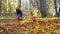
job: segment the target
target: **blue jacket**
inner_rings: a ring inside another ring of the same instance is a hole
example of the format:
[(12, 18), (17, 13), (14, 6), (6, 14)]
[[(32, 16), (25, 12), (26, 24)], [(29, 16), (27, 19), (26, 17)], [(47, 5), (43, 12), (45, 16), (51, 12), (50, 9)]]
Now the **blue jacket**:
[(23, 17), (21, 16), (23, 16), (23, 12), (19, 9), (17, 10), (16, 11), (17, 16)]

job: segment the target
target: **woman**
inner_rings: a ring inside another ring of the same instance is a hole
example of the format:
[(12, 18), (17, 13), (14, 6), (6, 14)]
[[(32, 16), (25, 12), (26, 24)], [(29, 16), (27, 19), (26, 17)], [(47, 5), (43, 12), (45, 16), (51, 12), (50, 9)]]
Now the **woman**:
[(22, 13), (21, 9), (17, 8), (16, 9), (17, 20), (22, 20), (23, 12)]

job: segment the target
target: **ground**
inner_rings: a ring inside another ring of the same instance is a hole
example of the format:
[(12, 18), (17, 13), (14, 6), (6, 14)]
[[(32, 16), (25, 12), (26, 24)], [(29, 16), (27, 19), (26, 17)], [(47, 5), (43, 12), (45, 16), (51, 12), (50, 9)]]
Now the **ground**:
[[(60, 18), (39, 18), (41, 19), (36, 19), (36, 21), (32, 21), (31, 19), (21, 20), (23, 21), (18, 21), (14, 19), (10, 21), (8, 18), (6, 23), (5, 21), (7, 20), (4, 20), (4, 24), (2, 21), (0, 24), (0, 34), (60, 34)], [(4, 19), (0, 20), (1, 21)], [(13, 21), (14, 20), (16, 21)]]

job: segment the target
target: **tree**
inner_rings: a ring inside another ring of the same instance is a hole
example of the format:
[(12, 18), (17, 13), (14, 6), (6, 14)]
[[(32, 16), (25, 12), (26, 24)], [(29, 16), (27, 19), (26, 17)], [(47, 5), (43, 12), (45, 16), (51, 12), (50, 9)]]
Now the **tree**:
[(40, 4), (39, 0), (36, 0), (38, 9), (38, 12), (40, 12)]
[(2, 6), (1, 8), (2, 2), (2, 0), (0, 0), (0, 14), (1, 16)]
[(40, 10), (42, 17), (43, 18), (47, 16), (46, 9), (46, 4), (45, 0), (39, 0), (40, 2)]
[(31, 5), (34, 7), (36, 3), (36, 0), (29, 0)]
[(18, 7), (21, 8), (21, 0), (18, 0)]
[(58, 16), (57, 10), (57, 6), (56, 1), (58, 0), (54, 0), (54, 4), (56, 13), (56, 16)]
[(60, 0), (57, 0), (57, 6), (58, 10), (57, 8), (58, 16), (59, 18), (60, 16)]

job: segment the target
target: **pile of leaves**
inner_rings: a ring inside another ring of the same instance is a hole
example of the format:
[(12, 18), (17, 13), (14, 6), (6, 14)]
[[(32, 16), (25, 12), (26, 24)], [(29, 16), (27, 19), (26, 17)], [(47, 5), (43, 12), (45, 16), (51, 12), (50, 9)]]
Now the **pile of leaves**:
[(41, 19), (36, 19), (36, 21), (32, 21), (31, 19), (27, 19), (22, 21), (11, 22), (5, 23), (0, 23), (0, 34), (60, 34), (60, 18), (39, 18)]

